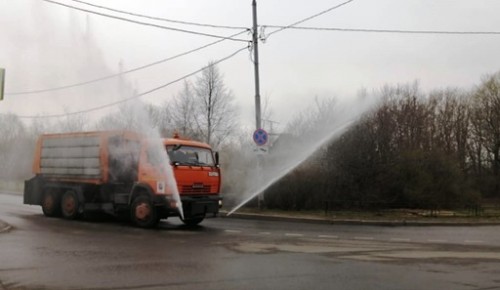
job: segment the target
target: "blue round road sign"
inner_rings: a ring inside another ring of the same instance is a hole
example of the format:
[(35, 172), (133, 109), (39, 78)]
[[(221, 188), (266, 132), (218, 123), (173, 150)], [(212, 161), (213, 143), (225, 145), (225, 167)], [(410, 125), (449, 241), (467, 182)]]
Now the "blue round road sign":
[(255, 143), (259, 146), (262, 146), (266, 144), (268, 140), (268, 133), (263, 129), (258, 129), (254, 132), (253, 137), (253, 139)]

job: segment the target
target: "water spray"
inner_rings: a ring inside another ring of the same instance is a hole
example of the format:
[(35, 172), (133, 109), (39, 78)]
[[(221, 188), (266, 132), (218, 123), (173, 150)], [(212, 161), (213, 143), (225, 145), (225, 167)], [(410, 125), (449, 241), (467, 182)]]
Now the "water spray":
[(354, 119), (343, 124), (336, 129), (328, 136), (322, 139), (316, 146), (311, 148), (299, 159), (290, 166), (278, 172), (274, 178), (264, 184), (257, 190), (239, 204), (229, 211), (227, 215), (231, 215), (251, 200), (263, 192), (269, 187), (275, 183), (280, 179), (295, 169), (307, 159), (316, 151), (322, 146), (345, 131), (354, 121)]
[(162, 166), (162, 170), (161, 171), (164, 175), (165, 181), (166, 179), (166, 184), (172, 194), (172, 197), (179, 212), (181, 219), (184, 219), (184, 216), (182, 204), (176, 181), (170, 159), (167, 153), (167, 151), (163, 143), (158, 130), (154, 130), (149, 127), (145, 131), (150, 140), (152, 148), (151, 149), (156, 151), (155, 154), (160, 160), (159, 160)]
[[(322, 136), (318, 136), (321, 134), (316, 134), (314, 139), (310, 137), (307, 141), (312, 140), (318, 140), (315, 142), (299, 147), (299, 150), (291, 151), (294, 156), (283, 156), (284, 158), (278, 159), (273, 166), (272, 170), (267, 169), (272, 175), (272, 177), (265, 181), (257, 188), (250, 191), (251, 193), (242, 201), (236, 206), (228, 212), (228, 216), (239, 210), (243, 206), (263, 192), (283, 177), (288, 174), (313, 155), (316, 151), (336, 138), (339, 138), (352, 125), (358, 120), (360, 116), (370, 108), (376, 100), (372, 100), (357, 104), (352, 104), (347, 108), (353, 108), (350, 110), (337, 110), (336, 115), (332, 112), (328, 112), (332, 115), (321, 125), (336, 124), (330, 129), (322, 131), (326, 133)], [(334, 123), (331, 119), (334, 115), (336, 119)]]

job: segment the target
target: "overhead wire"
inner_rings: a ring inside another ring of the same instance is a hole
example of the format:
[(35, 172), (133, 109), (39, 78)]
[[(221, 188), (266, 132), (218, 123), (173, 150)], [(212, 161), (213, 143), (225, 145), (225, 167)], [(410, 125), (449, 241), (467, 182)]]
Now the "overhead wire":
[(71, 1), (102, 9), (115, 12), (143, 18), (154, 20), (180, 24), (187, 25), (215, 28), (230, 29), (242, 30), (243, 29), (250, 29), (247, 27), (233, 26), (219, 25), (203, 23), (192, 22), (177, 20), (169, 19), (165, 18), (146, 15), (117, 9), (112, 8), (91, 3), (79, 0), (71, 0)]
[(234, 41), (244, 42), (248, 42), (248, 40), (229, 37), (213, 34), (183, 29), (172, 27), (165, 26), (152, 23), (144, 22), (122, 17), (103, 13), (95, 11), (77, 7), (70, 5), (51, 0), (40, 0), (45, 2), (62, 6), (72, 9), (97, 15), (118, 20), (124, 21), (136, 24), (158, 28), (163, 29), (179, 32), (202, 36), (210, 37), (215, 38), (226, 39)]
[(270, 36), (276, 33), (278, 33), (286, 29), (288, 29), (295, 26), (310, 20), (325, 14), (334, 10), (342, 7), (356, 0), (349, 0), (344, 2), (343, 2), (320, 12), (300, 20), (286, 26), (283, 26), (274, 31), (270, 32), (265, 38), (261, 38), (261, 40), (265, 40)]
[[(224, 36), (216, 35), (158, 25), (134, 20), (106, 14), (69, 5), (51, 0), (41, 0), (43, 1), (94, 14), (143, 25), (212, 37), (220, 38), (219, 40), (189, 51), (164, 59), (126, 71), (116, 74), (84, 82), (59, 87), (40, 90), (8, 93), (8, 95), (12, 95), (31, 94), (64, 89), (88, 84), (108, 79), (143, 69), (189, 54), (221, 42), (225, 40), (231, 40), (249, 42), (248, 40), (233, 38), (249, 30), (243, 26), (238, 28), (246, 30), (226, 37)], [(297, 25), (318, 17), (348, 4), (356, 0), (348, 0), (310, 16), (285, 26), (271, 25), (261, 25), (261, 34), (264, 35), (264, 28), (276, 28), (276, 30), (269, 33), (267, 36), (261, 36), (261, 40), (265, 40), (270, 36), (286, 29), (328, 31), (351, 32), (380, 33), (423, 34), (439, 34), (462, 35), (499, 35), (500, 32), (494, 31), (449, 31), (427, 30), (406, 30), (384, 29), (347, 28), (329, 27), (302, 27)], [(61, 114), (38, 116), (18, 116), (21, 118), (27, 118), (31, 119), (42, 118), (53, 118), (79, 114), (99, 110), (129, 101), (151, 93), (192, 76), (207, 68), (208, 67), (204, 67), (196, 71), (163, 85), (129, 98), (97, 107), (79, 111)], [(182, 24), (194, 25), (211, 27), (235, 29), (239, 27), (227, 26), (223, 26), (174, 20), (138, 14), (102, 6), (78, 0), (70, 0), (75, 2), (115, 12), (127, 14), (134, 16)], [(245, 49), (252, 49), (249, 45), (213, 63), (216, 64), (226, 60), (234, 56)]]
[[(6, 95), (14, 96), (15, 95), (24, 95), (41, 93), (62, 90), (94, 83), (101, 81), (110, 79), (130, 73), (142, 70), (153, 66), (173, 60), (201, 50), (209, 47), (224, 41), (227, 39), (220, 39), (215, 41), (194, 49), (163, 59), (144, 65), (118, 73), (90, 80), (67, 85), (43, 89), (25, 91), (11, 92), (7, 92)], [(242, 34), (248, 31), (244, 31), (237, 33), (228, 37), (234, 37)]]
[(26, 115), (17, 116), (22, 119), (37, 119), (56, 118), (63, 117), (80, 114), (87, 113), (100, 110), (130, 101), (152, 93), (181, 81), (197, 74), (208, 68), (209, 66), (218, 64), (223, 62), (235, 56), (242, 51), (247, 50), (248, 46), (244, 47), (239, 49), (229, 55), (225, 57), (215, 61), (210, 64), (199, 69), (167, 83), (162, 85), (135, 95), (131, 97), (118, 101), (95, 107), (83, 110), (76, 111), (67, 113), (47, 115), (43, 115), (39, 116), (35, 115), (30, 116)]
[(329, 31), (348, 32), (354, 32), (377, 33), (387, 33), (410, 34), (439, 34), (462, 35), (500, 35), (500, 31), (450, 31), (428, 30), (409, 30), (387, 29), (375, 29), (353, 28), (325, 27), (305, 27), (295, 26), (291, 27), (287, 26), (269, 25), (263, 25), (262, 28), (283, 28), (299, 30)]

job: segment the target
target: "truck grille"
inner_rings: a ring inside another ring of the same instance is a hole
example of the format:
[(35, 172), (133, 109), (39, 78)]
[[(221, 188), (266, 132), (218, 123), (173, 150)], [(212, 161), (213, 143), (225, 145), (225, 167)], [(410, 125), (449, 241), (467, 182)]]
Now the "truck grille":
[(185, 185), (180, 188), (181, 193), (210, 193), (211, 189), (210, 185), (196, 186), (189, 185)]

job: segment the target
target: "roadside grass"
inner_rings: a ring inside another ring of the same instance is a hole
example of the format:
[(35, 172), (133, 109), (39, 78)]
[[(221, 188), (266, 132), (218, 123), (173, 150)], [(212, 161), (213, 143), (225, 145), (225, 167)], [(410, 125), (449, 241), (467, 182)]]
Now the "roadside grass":
[(398, 209), (376, 210), (330, 210), (325, 212), (324, 210), (312, 210), (290, 211), (275, 209), (260, 209), (253, 207), (242, 207), (237, 213), (257, 214), (280, 217), (288, 217), (305, 218), (325, 220), (359, 220), (382, 221), (427, 221), (431, 222), (435, 221), (446, 222), (469, 222), (496, 223), (500, 222), (500, 206), (495, 205), (483, 205), (477, 210), (464, 209), (462, 210), (437, 210), (415, 209)]

